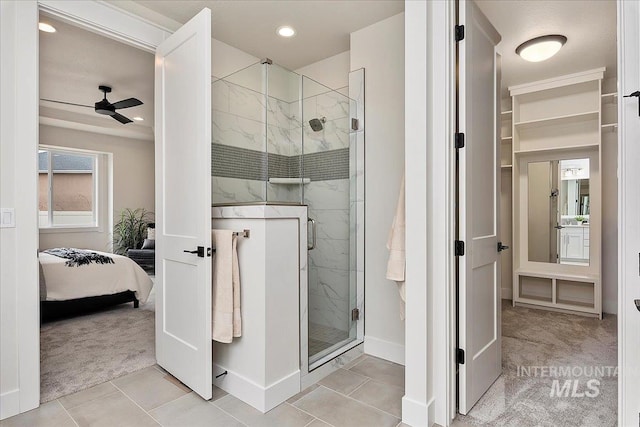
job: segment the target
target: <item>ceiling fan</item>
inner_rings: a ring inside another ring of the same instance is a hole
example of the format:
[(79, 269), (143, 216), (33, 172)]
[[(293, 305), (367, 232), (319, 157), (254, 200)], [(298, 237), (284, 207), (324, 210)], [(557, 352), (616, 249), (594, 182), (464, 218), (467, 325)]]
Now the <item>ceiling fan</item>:
[[(115, 111), (117, 110), (141, 105), (144, 103), (136, 98), (129, 98), (113, 103), (109, 102), (107, 99), (107, 93), (111, 93), (112, 87), (101, 85), (97, 88), (103, 92), (103, 99), (95, 103), (93, 108), (96, 113), (109, 116), (123, 124), (127, 124), (132, 122), (132, 120), (125, 116)], [(47, 99), (41, 99), (45, 101), (53, 102), (63, 104), (79, 106), (91, 108), (91, 106)]]
[(103, 92), (103, 99), (95, 103), (95, 111), (99, 114), (107, 115), (123, 124), (131, 123), (133, 121), (115, 111), (117, 110), (141, 105), (144, 103), (135, 98), (130, 98), (113, 103), (110, 103), (107, 99), (106, 95), (112, 91), (112, 87), (100, 85), (99, 90)]

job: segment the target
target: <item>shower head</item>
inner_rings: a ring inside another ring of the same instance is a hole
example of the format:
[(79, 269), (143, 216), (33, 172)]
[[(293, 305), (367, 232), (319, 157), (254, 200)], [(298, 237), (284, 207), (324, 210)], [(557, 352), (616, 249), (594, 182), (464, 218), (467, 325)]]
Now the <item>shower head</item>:
[(323, 125), (326, 121), (326, 117), (323, 117), (319, 119), (318, 118), (314, 118), (309, 121), (309, 124), (313, 131), (317, 132), (323, 129)]

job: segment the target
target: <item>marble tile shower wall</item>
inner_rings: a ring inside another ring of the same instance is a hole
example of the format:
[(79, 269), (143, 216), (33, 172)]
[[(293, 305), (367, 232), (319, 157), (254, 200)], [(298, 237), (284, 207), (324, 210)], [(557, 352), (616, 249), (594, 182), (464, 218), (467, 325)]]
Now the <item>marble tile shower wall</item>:
[(265, 157), (263, 160), (255, 156), (249, 156), (242, 161), (224, 164), (225, 169), (234, 168), (239, 172), (235, 175), (227, 173), (217, 174), (214, 168), (225, 162), (215, 158), (216, 149), (212, 149), (212, 186), (214, 203), (261, 202), (267, 200), (273, 200), (285, 202), (301, 202), (301, 190), (281, 185), (270, 184), (260, 177), (239, 177), (248, 169), (264, 168), (264, 173), (274, 177), (266, 168), (268, 164), (277, 163), (278, 158), (270, 158), (268, 163), (265, 155), (289, 156), (297, 152), (291, 146), (302, 144), (300, 140), (292, 141), (290, 130), (296, 121), (295, 115), (290, 114), (291, 104), (285, 101), (263, 95), (264, 94), (224, 80), (215, 80), (212, 85), (212, 135), (214, 147), (219, 145), (254, 151)]
[[(213, 124), (212, 175), (213, 203), (260, 202), (264, 201), (303, 202), (309, 206), (309, 216), (316, 219), (318, 236), (316, 249), (310, 252), (309, 285), (309, 321), (345, 331), (345, 339), (349, 332), (351, 308), (355, 305), (349, 298), (354, 293), (350, 290), (352, 263), (350, 254), (352, 209), (354, 196), (349, 193), (355, 191), (350, 184), (350, 161), (353, 157), (350, 133), (350, 106), (347, 97), (337, 92), (329, 92), (306, 98), (301, 109), (299, 101), (289, 103), (223, 80), (216, 80), (212, 86)], [(300, 169), (312, 181), (305, 185), (303, 200), (300, 186), (265, 183), (267, 177), (300, 177)], [(323, 130), (316, 132), (309, 127), (309, 119), (326, 117)], [(302, 146), (304, 134), (304, 153)]]
[[(350, 194), (349, 161), (352, 148), (350, 141), (350, 112), (348, 98), (338, 92), (328, 92), (303, 100), (304, 119), (303, 123), (304, 141), (305, 163), (307, 163), (307, 153), (344, 152), (342, 159), (346, 165), (346, 174), (329, 176), (334, 179), (313, 180), (304, 187), (304, 200), (309, 210), (309, 216), (317, 221), (317, 242), (316, 249), (310, 252), (309, 277), (309, 322), (344, 330), (346, 339), (349, 335), (350, 313), (354, 305), (351, 299), (350, 284)], [(323, 131), (313, 132), (308, 123), (309, 119), (326, 117)], [(305, 165), (305, 177), (310, 172)]]

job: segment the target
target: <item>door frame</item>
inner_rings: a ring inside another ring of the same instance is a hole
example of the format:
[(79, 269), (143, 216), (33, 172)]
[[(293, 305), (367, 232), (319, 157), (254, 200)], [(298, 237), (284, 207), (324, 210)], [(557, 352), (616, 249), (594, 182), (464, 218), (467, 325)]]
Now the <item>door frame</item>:
[[(632, 192), (633, 182), (640, 180), (640, 170), (632, 168), (622, 169), (622, 153), (630, 152), (634, 142), (623, 137), (623, 123), (620, 123), (618, 137), (618, 165), (619, 171), (618, 194), (619, 219), (618, 302), (618, 348), (619, 366), (625, 368), (624, 361), (630, 359), (632, 353), (637, 359), (638, 343), (625, 342), (624, 338), (631, 338), (631, 331), (624, 335), (623, 325), (630, 324), (625, 317), (639, 315), (629, 304), (632, 287), (631, 278), (637, 280), (637, 258), (630, 256), (626, 259), (622, 255), (631, 241), (636, 248), (640, 239), (640, 230), (636, 226), (633, 237), (629, 236), (625, 219), (637, 218), (637, 211), (631, 206), (640, 206), (640, 195)], [(456, 359), (450, 356), (455, 348), (456, 324), (452, 315), (455, 305), (455, 286), (450, 272), (440, 268), (431, 273), (432, 286), (438, 283), (448, 283), (448, 288), (444, 293), (447, 303), (429, 302), (427, 309), (433, 311), (433, 323), (446, 325), (446, 335), (435, 335), (429, 345), (441, 353), (448, 348), (450, 357), (443, 362), (434, 350), (433, 373), (434, 378), (426, 383), (444, 384), (448, 387), (434, 387), (431, 400), (436, 402), (435, 418), (428, 418), (443, 426), (449, 426), (456, 415)], [(433, 96), (452, 86), (455, 81), (455, 64), (451, 63), (447, 49), (428, 49), (427, 79), (432, 82)], [(454, 178), (446, 166), (451, 167), (450, 162), (442, 162), (442, 166), (433, 169), (431, 179), (445, 185), (436, 185), (432, 182), (419, 182), (413, 187), (427, 193), (430, 199), (446, 201), (451, 213), (455, 207), (455, 199), (451, 190), (455, 183)], [(632, 419), (634, 403), (640, 395), (640, 386), (634, 383), (640, 374), (636, 372), (618, 377), (618, 425), (625, 425), (623, 421)], [(444, 41), (451, 40), (456, 11), (451, 3), (448, 7), (432, 7), (427, 15), (426, 27), (434, 38)], [(634, 13), (636, 29), (639, 20), (638, 5), (625, 5), (625, 0), (616, 0), (618, 8), (617, 20), (618, 34), (618, 74), (619, 96), (622, 89), (621, 79), (625, 77), (620, 39), (622, 29), (620, 25), (626, 14)], [(455, 102), (451, 107), (443, 109), (447, 120), (437, 120), (441, 112), (430, 110), (426, 120), (432, 126), (431, 135), (447, 133), (448, 149), (453, 150), (450, 128), (455, 116)], [(432, 235), (433, 246), (451, 249), (452, 236), (445, 233)], [(427, 218), (438, 218), (443, 206), (430, 204), (427, 209)], [(437, 151), (439, 145), (443, 147), (442, 139), (427, 138), (427, 146), (430, 151)], [(446, 265), (452, 265), (456, 262), (453, 250), (445, 250)], [(416, 162), (410, 149), (406, 149), (407, 155), (406, 160), (407, 164)], [(638, 65), (638, 57), (624, 59)], [(407, 73), (406, 87), (410, 87), (412, 83)], [(407, 216), (407, 229), (414, 227)], [(449, 315), (437, 306), (449, 308)], [(622, 108), (620, 101), (618, 117), (620, 121)], [(434, 227), (433, 220), (429, 220), (430, 228)], [(407, 305), (407, 319), (411, 316)], [(417, 123), (407, 123), (407, 128)], [(631, 368), (631, 362), (627, 362), (627, 368)], [(634, 273), (625, 275), (625, 270)], [(447, 73), (441, 73), (443, 66)], [(413, 368), (407, 366), (408, 373)], [(627, 21), (633, 20), (626, 16)], [(639, 292), (635, 290), (636, 298)], [(442, 378), (444, 371), (446, 379)]]
[[(406, 393), (403, 399), (403, 421), (410, 425), (428, 425), (435, 422), (445, 427), (451, 424), (456, 415), (456, 368), (453, 353), (455, 346), (455, 285), (453, 268), (455, 258), (452, 247), (455, 203), (452, 171), (453, 133), (452, 126), (455, 110), (452, 94), (455, 89), (455, 65), (452, 61), (453, 29), (456, 11), (453, 2), (432, 2), (425, 0), (405, 3), (405, 48), (413, 54), (406, 60), (405, 81), (406, 111), (425, 111), (425, 116), (412, 119), (407, 113), (405, 162), (407, 177), (407, 208), (413, 199), (412, 209), (407, 209), (407, 245), (407, 326)], [(623, 155), (640, 152), (631, 136), (623, 137), (622, 101), (619, 105), (618, 162), (619, 173), (618, 194), (619, 221), (618, 310), (618, 344), (619, 366), (622, 370), (632, 368), (632, 360), (640, 355), (640, 343), (632, 341), (635, 330), (628, 327), (638, 313), (632, 303), (633, 296), (640, 298), (636, 253), (640, 252), (640, 228), (632, 224), (640, 207), (640, 194), (634, 194), (633, 183), (640, 180), (640, 169), (630, 167), (624, 168)], [(639, 64), (637, 45), (634, 57), (622, 57), (621, 32), (625, 23), (637, 29), (640, 22), (639, 4), (617, 0), (618, 11), (618, 76), (619, 92), (640, 89), (639, 75), (623, 68), (628, 63)], [(640, 397), (640, 371), (618, 376), (618, 425), (626, 425), (637, 421), (637, 402)], [(410, 355), (413, 347), (426, 348), (425, 360), (417, 360)], [(428, 293), (424, 296), (418, 288), (422, 277), (426, 278)], [(438, 110), (431, 108), (430, 98), (441, 99)], [(429, 239), (421, 246), (417, 239), (423, 239), (424, 221)], [(637, 86), (627, 88), (621, 82), (625, 78)], [(431, 329), (423, 318), (439, 328)], [(426, 369), (426, 376), (417, 378)], [(428, 167), (425, 174), (425, 154)], [(423, 252), (411, 254), (417, 248)], [(412, 263), (422, 261), (422, 267)], [(418, 310), (426, 311), (424, 317)]]
[[(16, 286), (16, 303), (19, 310), (15, 325), (17, 333), (15, 354), (20, 362), (16, 373), (18, 388), (11, 392), (11, 396), (2, 396), (2, 417), (6, 418), (38, 407), (40, 403), (40, 382), (39, 309), (36, 243), (31, 250), (31, 242), (22, 244), (30, 247), (22, 253), (33, 253), (33, 256), (16, 258), (20, 265), (33, 265), (33, 274), (21, 276), (22, 286)], [(94, 0), (79, 2), (72, 2), (56, 0), (30, 0), (30, 4), (21, 6), (24, 8), (35, 8), (41, 12), (68, 23), (151, 53), (155, 53), (155, 49), (172, 31), (105, 3)], [(15, 104), (16, 132), (26, 149), (21, 151), (16, 163), (16, 171), (20, 171), (21, 175), (32, 174), (35, 178), (37, 171), (38, 121), (38, 100), (39, 86), (38, 75), (39, 59), (37, 55), (38, 49), (38, 29), (33, 24), (31, 13), (17, 12), (15, 21), (17, 34), (26, 35), (21, 38), (20, 49), (29, 52), (35, 52), (35, 78), (31, 79), (34, 73), (32, 60), (15, 60), (14, 64), (8, 63), (7, 67), (14, 66), (15, 74), (23, 77), (16, 86), (29, 95), (34, 94)], [(37, 243), (37, 187), (34, 194), (22, 194), (20, 202), (14, 202), (26, 211), (33, 211), (36, 221), (33, 225)], [(34, 147), (31, 153), (25, 151), (30, 147)], [(12, 284), (1, 283), (3, 288)], [(27, 3), (23, 0), (15, 3)], [(19, 218), (24, 221), (28, 218)]]
[[(640, 120), (636, 116), (640, 99), (626, 98), (621, 96), (640, 89), (640, 44), (639, 40), (640, 12), (640, 5), (636, 2), (617, 0), (617, 33), (618, 127), (618, 365), (619, 369), (618, 382), (618, 426), (635, 425), (638, 421), (640, 394), (640, 371), (636, 362), (640, 356), (640, 342), (637, 331), (640, 326), (640, 315), (632, 300), (640, 298), (640, 291), (638, 275), (638, 258), (636, 254), (640, 252), (640, 228), (637, 224), (637, 214), (640, 207), (640, 194), (636, 191), (637, 187), (636, 183), (640, 180), (640, 171), (635, 163), (640, 156), (640, 147), (637, 142), (640, 131)], [(624, 33), (636, 33), (631, 37), (625, 37), (626, 44), (622, 41)], [(625, 111), (629, 114), (633, 121), (626, 122)]]

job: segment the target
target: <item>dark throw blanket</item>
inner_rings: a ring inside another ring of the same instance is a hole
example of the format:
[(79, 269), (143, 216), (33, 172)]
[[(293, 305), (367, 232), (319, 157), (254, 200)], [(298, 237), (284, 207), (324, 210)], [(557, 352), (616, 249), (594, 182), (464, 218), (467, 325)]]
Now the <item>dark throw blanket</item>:
[(56, 248), (43, 251), (45, 253), (69, 260), (64, 264), (69, 267), (87, 265), (93, 262), (99, 264), (114, 264), (114, 260), (110, 257), (94, 252), (72, 248)]

